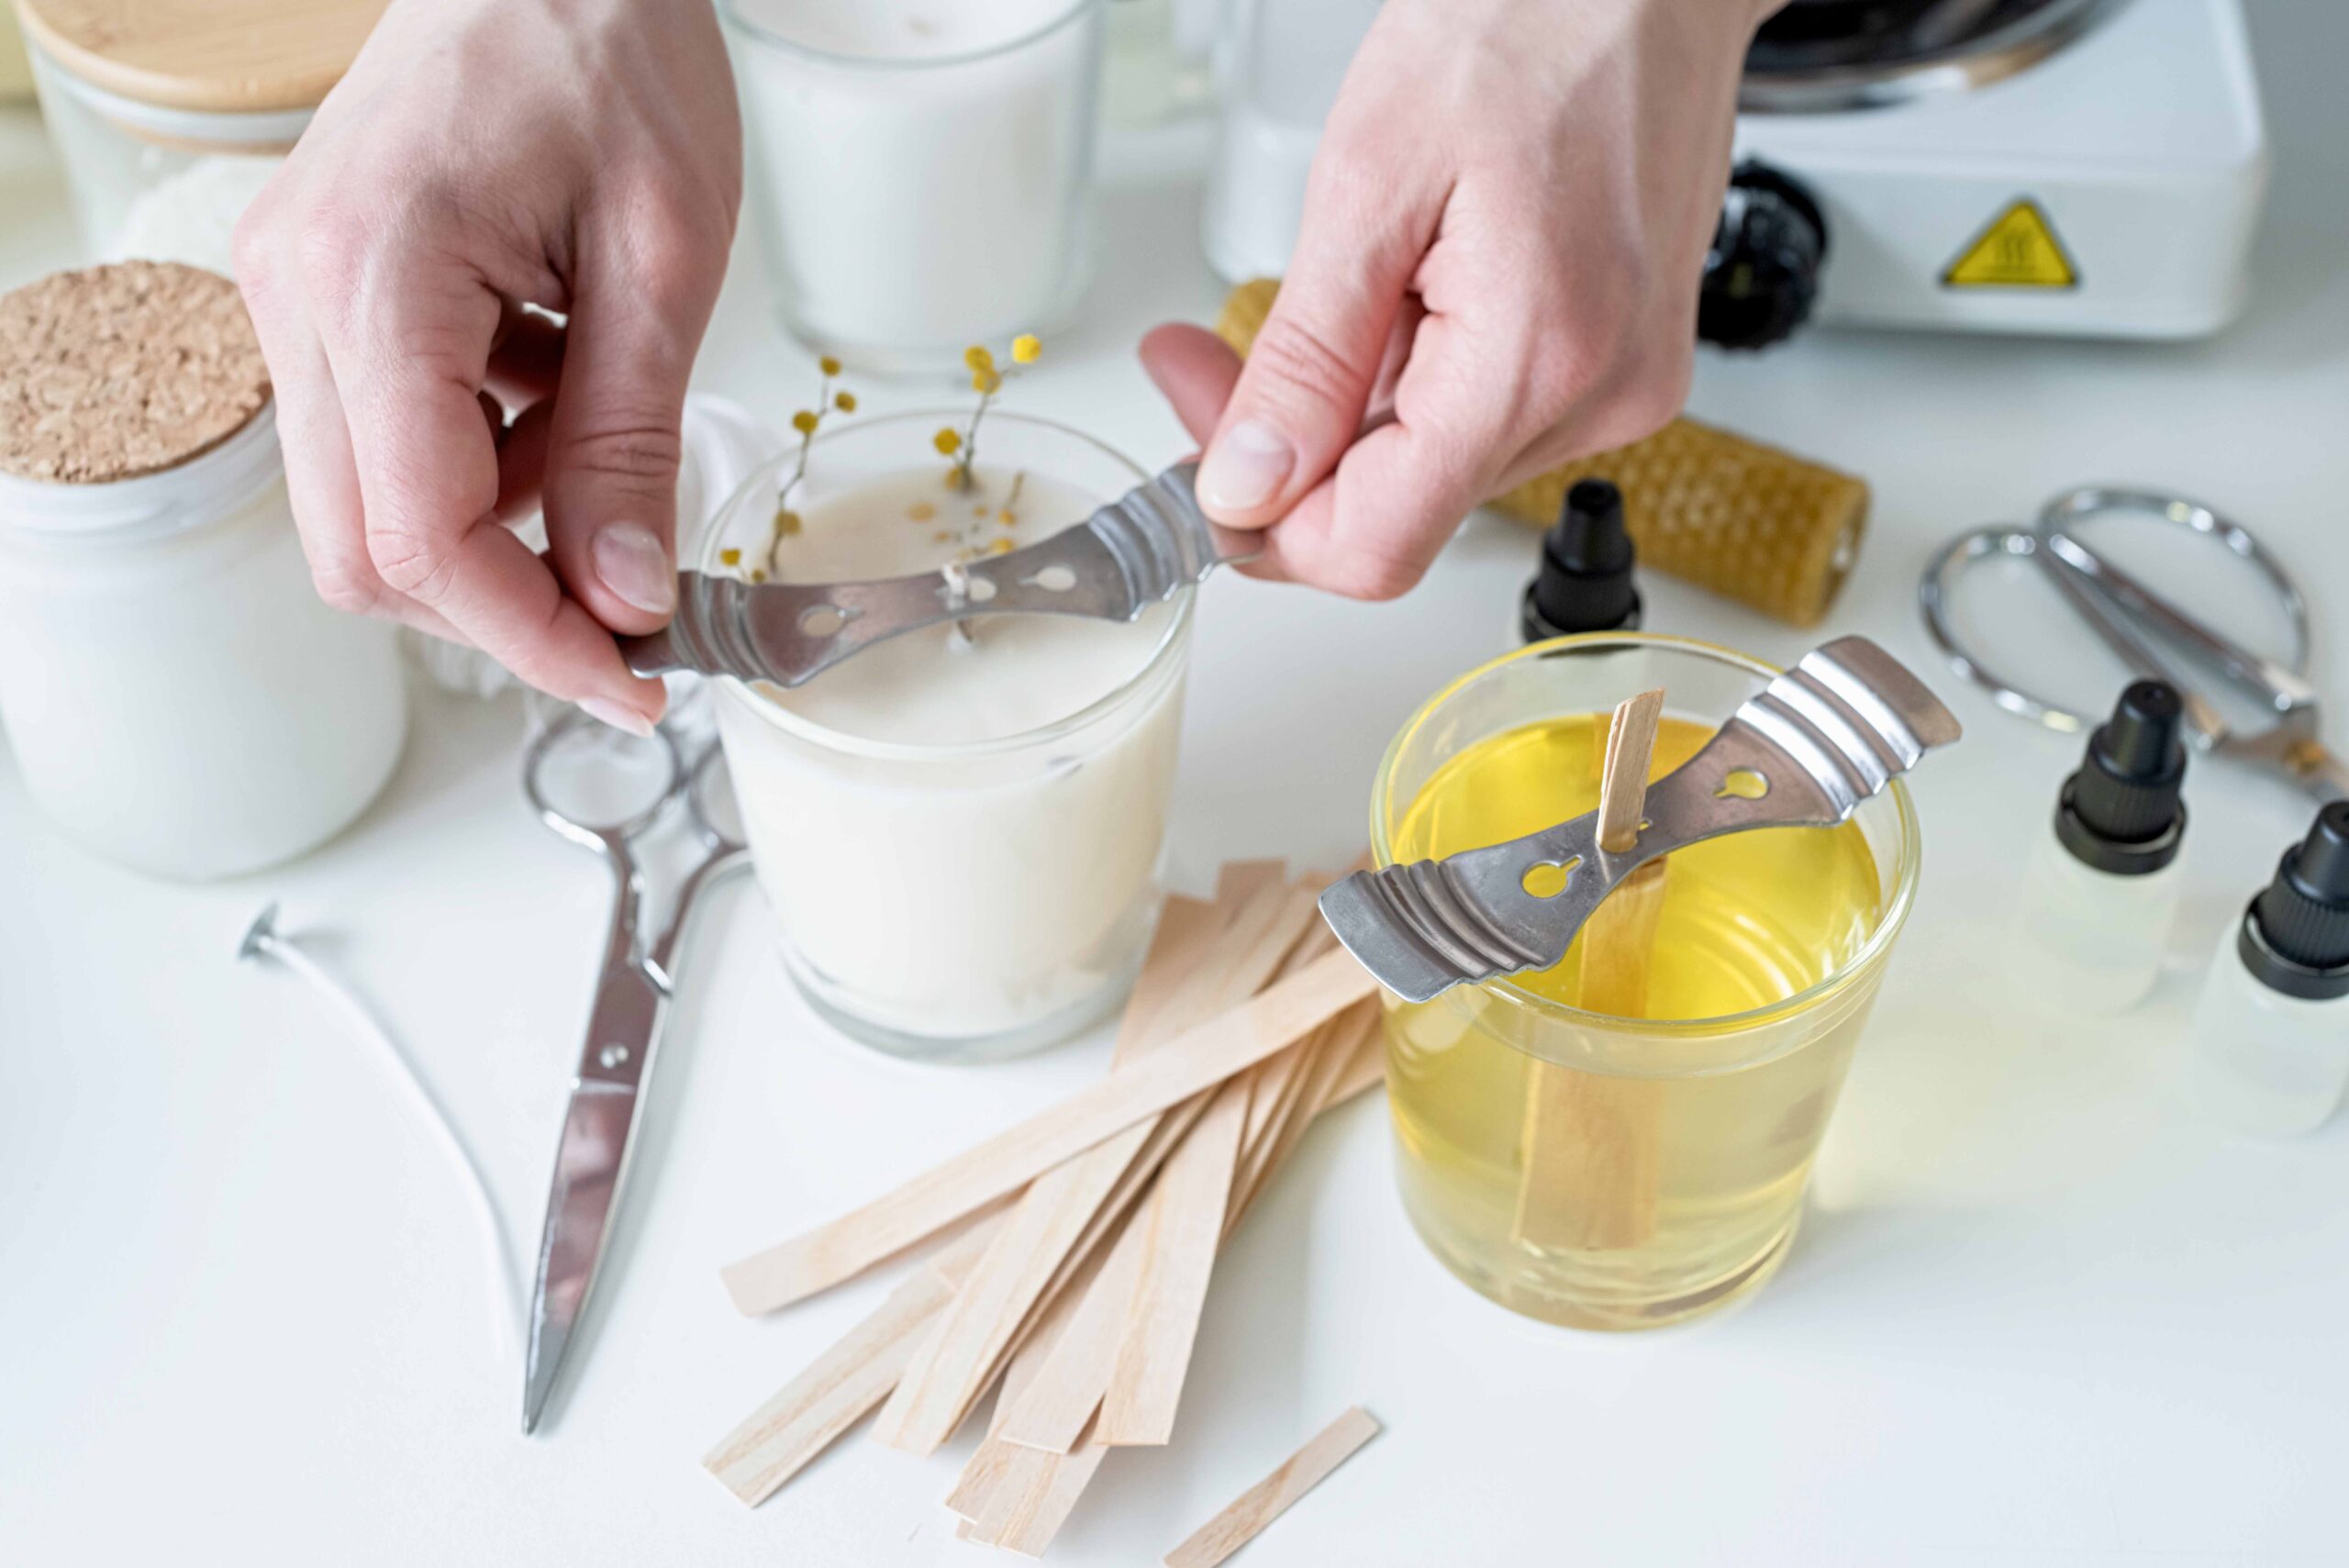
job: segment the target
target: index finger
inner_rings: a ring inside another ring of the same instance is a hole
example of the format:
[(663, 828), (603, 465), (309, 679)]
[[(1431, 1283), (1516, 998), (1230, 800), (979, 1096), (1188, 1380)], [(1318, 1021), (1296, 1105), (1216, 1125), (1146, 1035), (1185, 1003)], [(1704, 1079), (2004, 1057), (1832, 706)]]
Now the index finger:
[(601, 717), (631, 716), (646, 726), (662, 711), (662, 686), (629, 674), (608, 631), (564, 592), (547, 565), (497, 520), (498, 455), (477, 403), (499, 317), (499, 298), (476, 278), (395, 267), (363, 284), (326, 337), (328, 356), (347, 411), (370, 556), (385, 584), (429, 607), (526, 682), (559, 697), (594, 705)]

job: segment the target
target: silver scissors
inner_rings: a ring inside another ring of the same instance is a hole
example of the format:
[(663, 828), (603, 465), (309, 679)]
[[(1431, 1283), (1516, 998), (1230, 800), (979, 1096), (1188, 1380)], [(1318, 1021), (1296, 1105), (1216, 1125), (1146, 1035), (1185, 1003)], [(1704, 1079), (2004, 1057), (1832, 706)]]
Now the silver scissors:
[[(2052, 729), (2077, 733), (2101, 721), (2066, 708), (1994, 672), (1978, 652), (1963, 644), (1951, 624), (1947, 606), (1956, 580), (1976, 562), (2000, 556), (2037, 562), (2088, 628), (2136, 676), (2166, 681), (2179, 691), (2191, 735), (2200, 750), (2272, 768), (2323, 801), (2349, 796), (2349, 766), (2324, 746), (2318, 733), (2319, 700), (2307, 674), (2312, 644), (2307, 602), (2281, 563), (2242, 525), (2199, 502), (2173, 495), (2116, 487), (2087, 486), (2063, 492), (2047, 502), (2030, 528), (1998, 525), (1975, 529), (1953, 540), (1924, 571), (1918, 594), (1929, 634), (1959, 675), (1988, 693), (1999, 707)], [(2096, 514), (2126, 514), (2185, 528), (2217, 542), (2254, 568), (2267, 583), (2290, 639), (2292, 651), (2282, 662), (2251, 652), (2197, 619), (2084, 544), (2072, 530), (2078, 518)], [(2275, 720), (2254, 729), (2233, 727), (2186, 678), (2177, 652), (2215, 673)], [(2175, 651), (2165, 658), (2156, 642)]]
[[(613, 875), (612, 906), (593, 1006), (562, 1127), (536, 1265), (527, 1338), (522, 1429), (535, 1430), (595, 1281), (619, 1198), (636, 1118), (674, 986), (680, 948), (701, 893), (748, 863), (746, 845), (718, 827), (709, 793), (727, 783), (722, 755), (712, 742), (688, 768), (677, 742), (664, 728), (650, 741), (635, 741), (570, 709), (533, 742), (524, 766), (525, 793), (550, 829), (601, 856)], [(658, 795), (612, 823), (589, 822), (559, 807), (549, 773), (567, 752), (599, 745), (656, 747), (655, 762), (665, 773)], [(677, 887), (669, 920), (647, 946), (643, 930), (645, 881), (633, 843), (662, 824), (682, 801), (703, 853)]]

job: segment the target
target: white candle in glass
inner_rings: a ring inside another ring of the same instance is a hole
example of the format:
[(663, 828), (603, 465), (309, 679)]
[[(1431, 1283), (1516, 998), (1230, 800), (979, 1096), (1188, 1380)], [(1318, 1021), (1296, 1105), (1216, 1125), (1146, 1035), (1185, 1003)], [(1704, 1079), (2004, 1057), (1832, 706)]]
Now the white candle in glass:
[(728, 0), (752, 168), (751, 199), (786, 319), (800, 337), (869, 368), (918, 368), (952, 360), (966, 345), (1049, 326), (1073, 306), (1085, 262), (1103, 0)]
[[(1130, 625), (1043, 616), (980, 617), (967, 640), (933, 627), (871, 648), (793, 691), (722, 682), (718, 713), (730, 771), (760, 876), (782, 926), (786, 959), (804, 993), (847, 1031), (885, 1049), (940, 1059), (999, 1057), (1062, 1037), (1113, 1008), (1137, 964), (1155, 908), (1154, 873), (1177, 748), (1190, 608), (1187, 593)], [(1104, 448), (1052, 424), (990, 413), (980, 433), (975, 492), (950, 488), (928, 441), (941, 417), (918, 414), (842, 426), (814, 444), (807, 480), (791, 494), (800, 528), (776, 551), (783, 577), (826, 582), (930, 570), (963, 554), (1030, 542), (1076, 522), (1143, 475)], [(710, 550), (741, 550), (738, 571), (759, 562), (788, 462), (739, 496), (714, 530)]]

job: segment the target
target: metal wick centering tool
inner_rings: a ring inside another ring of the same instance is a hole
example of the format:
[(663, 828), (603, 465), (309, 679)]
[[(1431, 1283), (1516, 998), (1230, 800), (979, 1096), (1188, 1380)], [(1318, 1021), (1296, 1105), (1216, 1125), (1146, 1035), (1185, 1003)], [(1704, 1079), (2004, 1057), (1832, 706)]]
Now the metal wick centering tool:
[(1221, 564), (1252, 561), (1261, 550), (1260, 536), (1211, 524), (1201, 512), (1194, 493), (1195, 462), (1177, 463), (1078, 524), (1030, 546), (948, 569), (864, 582), (758, 584), (691, 571), (679, 573), (678, 612), (667, 628), (618, 641), (632, 672), (647, 677), (682, 669), (794, 687), (876, 642), (925, 627), (999, 614), (1047, 614), (1128, 622)]
[[(1384, 985), (1408, 1002), (1425, 1002), (1454, 985), (1551, 967), (1562, 961), (1575, 934), (1609, 893), (1644, 862), (1706, 840), (1764, 827), (1834, 827), (1928, 752), (1960, 738), (1959, 723), (1912, 673), (1868, 639), (1846, 636), (1815, 650), (1742, 704), (1696, 755), (1646, 791), (1643, 823), (1631, 849), (1610, 853), (1598, 844), (1596, 811), (1527, 837), (1444, 858), (1354, 873), (1331, 886), (1320, 899), (1321, 913), (1345, 947)], [(1543, 895), (1529, 890), (1529, 881), (1546, 884), (1557, 870), (1565, 873), (1563, 885)]]

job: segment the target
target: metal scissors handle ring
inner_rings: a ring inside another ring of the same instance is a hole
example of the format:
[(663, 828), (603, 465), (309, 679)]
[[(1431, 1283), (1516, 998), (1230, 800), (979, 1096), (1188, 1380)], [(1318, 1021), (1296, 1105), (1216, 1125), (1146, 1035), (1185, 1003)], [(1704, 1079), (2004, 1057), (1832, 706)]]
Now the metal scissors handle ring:
[(2007, 556), (2031, 561), (2040, 555), (2040, 537), (2031, 529), (2002, 524), (1981, 527), (1952, 540), (1925, 569), (1919, 584), (1919, 597), (1929, 637), (1956, 673), (1988, 695), (1999, 708), (2060, 733), (2078, 732), (2099, 722), (2032, 693), (1993, 670), (1957, 637), (1946, 608), (1957, 579), (1984, 557)]
[(656, 729), (654, 739), (666, 767), (666, 779), (648, 804), (617, 823), (599, 826), (580, 822), (551, 804), (541, 784), (541, 776), (559, 748), (599, 723), (575, 709), (558, 717), (536, 738), (527, 752), (523, 773), (526, 797), (548, 828), (565, 839), (609, 858), (623, 862), (631, 859), (625, 844), (656, 825), (675, 801), (687, 772), (677, 744), (665, 729)]
[[(2279, 562), (2246, 528), (2210, 507), (2183, 496), (2114, 487), (2085, 486), (2061, 493), (2046, 503), (2032, 528), (2000, 525), (1974, 530), (1951, 542), (1928, 566), (1919, 584), (1920, 602), (1930, 637), (1961, 676), (1987, 693), (2001, 708), (2058, 731), (2078, 732), (2100, 721), (2055, 704), (1997, 673), (1957, 637), (1947, 610), (1955, 582), (1971, 565), (1993, 554), (2036, 560), (2087, 626), (2139, 677), (2165, 679), (2179, 691), (2195, 740), (2205, 749), (2274, 767), (2324, 799), (2349, 790), (2349, 770), (2325, 751), (2316, 733), (2318, 699), (2307, 675), (2313, 644), (2305, 598)], [(2280, 662), (2244, 649), (2190, 616), (2072, 536), (2069, 526), (2081, 516), (2121, 512), (2186, 528), (2221, 544), (2265, 578), (2290, 636), (2291, 652)], [(2199, 658), (2275, 717), (2275, 723), (2249, 733), (2232, 728), (2218, 708), (2179, 676), (2146, 639), (2147, 630)]]
[[(2043, 506), (2035, 526), (2060, 584), (2087, 583), (2128, 612), (2216, 663), (2237, 687), (2259, 695), (2279, 716), (2316, 702), (2308, 677), (2313, 641), (2305, 598), (2286, 570), (2246, 528), (2205, 505), (2184, 496), (2101, 486), (2082, 486), (2056, 495)], [(2109, 513), (2131, 514), (2181, 526), (2219, 543), (2259, 572), (2275, 596), (2291, 639), (2291, 652), (2282, 664), (2243, 649), (2182, 612), (2072, 537), (2068, 528), (2078, 517)], [(2151, 659), (2151, 652), (2123, 632), (2126, 645), (2114, 644), (2123, 659)], [(2097, 606), (2076, 599), (2086, 616), (2104, 632)]]
[(750, 864), (748, 845), (721, 829), (706, 799), (713, 782), (727, 779), (722, 748), (713, 740), (688, 770), (680, 787), (696, 836), (707, 851), (677, 888), (672, 917), (646, 956), (646, 966), (660, 978), (664, 986), (674, 989), (676, 959), (703, 892)]

